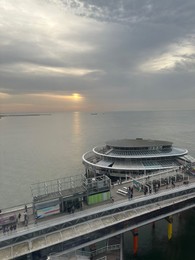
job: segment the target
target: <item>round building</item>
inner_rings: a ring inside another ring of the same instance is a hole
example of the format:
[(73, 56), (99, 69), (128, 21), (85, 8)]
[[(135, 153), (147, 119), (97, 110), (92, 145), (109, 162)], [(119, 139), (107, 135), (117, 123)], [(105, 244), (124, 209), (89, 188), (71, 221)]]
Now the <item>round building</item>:
[(184, 164), (186, 160), (185, 158), (188, 154), (188, 150), (176, 147), (174, 147), (172, 142), (157, 140), (148, 140), (140, 138), (135, 139), (125, 139), (109, 141), (103, 145), (94, 147), (93, 150), (86, 153), (82, 156), (83, 163), (85, 167), (87, 176), (93, 176), (105, 174), (113, 178), (121, 178), (141, 176), (144, 174), (151, 174), (154, 172), (176, 168), (178, 168)]

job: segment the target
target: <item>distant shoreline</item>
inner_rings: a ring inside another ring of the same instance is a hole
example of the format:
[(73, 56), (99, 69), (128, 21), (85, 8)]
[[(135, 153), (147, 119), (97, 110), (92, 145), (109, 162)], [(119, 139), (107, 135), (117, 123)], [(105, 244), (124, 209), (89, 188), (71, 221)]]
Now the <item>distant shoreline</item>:
[(35, 114), (0, 114), (0, 118), (5, 117), (13, 117), (28, 116), (39, 116), (48, 115), (52, 115), (49, 113), (39, 113), (41, 114), (37, 113)]

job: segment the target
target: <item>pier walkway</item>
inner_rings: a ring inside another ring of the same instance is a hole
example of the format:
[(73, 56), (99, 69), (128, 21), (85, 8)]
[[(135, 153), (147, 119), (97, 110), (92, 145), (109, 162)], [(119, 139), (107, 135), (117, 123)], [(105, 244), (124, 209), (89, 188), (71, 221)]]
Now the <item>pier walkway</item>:
[[(16, 259), (21, 256), (30, 255), (37, 252), (41, 252), (47, 254), (54, 252), (60, 252), (67, 253), (99, 241), (121, 233), (147, 224), (191, 208), (195, 207), (195, 176), (189, 176), (189, 182), (175, 182), (175, 188), (163, 186), (156, 192), (146, 195), (134, 189), (133, 199), (129, 200), (127, 196), (124, 196), (118, 193), (119, 190), (124, 190), (124, 187), (128, 187), (128, 182), (124, 182), (120, 184), (114, 185), (111, 189), (111, 194), (115, 201), (105, 201), (95, 206), (91, 206), (83, 205), (82, 209), (70, 214), (66, 214), (62, 213), (57, 215), (50, 216), (44, 219), (39, 219), (36, 223), (33, 213), (31, 204), (27, 205), (29, 219), (27, 227), (22, 223), (18, 223), (16, 230), (4, 232), (0, 230), (0, 259)], [(24, 205), (10, 209), (2, 210), (0, 217), (2, 218), (14, 213), (17, 215), (24, 212)]]

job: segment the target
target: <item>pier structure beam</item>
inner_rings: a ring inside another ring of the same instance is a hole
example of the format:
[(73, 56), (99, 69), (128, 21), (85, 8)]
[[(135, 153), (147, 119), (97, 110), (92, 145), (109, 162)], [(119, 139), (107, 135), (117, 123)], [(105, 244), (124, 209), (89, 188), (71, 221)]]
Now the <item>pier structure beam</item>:
[(172, 230), (173, 218), (174, 217), (170, 216), (166, 218), (165, 218), (168, 222), (168, 239), (171, 240), (172, 238)]
[(132, 234), (133, 232), (133, 252), (134, 256), (136, 256), (138, 251), (138, 228), (134, 228), (136, 229), (133, 229)]

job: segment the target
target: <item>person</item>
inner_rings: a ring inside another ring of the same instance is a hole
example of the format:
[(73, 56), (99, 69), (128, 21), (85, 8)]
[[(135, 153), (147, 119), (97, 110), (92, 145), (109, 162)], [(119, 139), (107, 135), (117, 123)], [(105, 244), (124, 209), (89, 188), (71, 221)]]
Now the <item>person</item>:
[(147, 193), (147, 186), (145, 184), (144, 189), (144, 195), (148, 194)]
[(111, 202), (114, 203), (114, 199), (111, 195)]
[(19, 213), (18, 216), (18, 223), (20, 223), (21, 215), (21, 213)]
[(27, 212), (27, 205), (25, 203), (25, 212)]
[(4, 236), (6, 232), (6, 230), (5, 226), (2, 227), (3, 231)]
[(24, 222), (25, 226), (28, 226), (28, 216), (27, 212), (24, 212)]
[(131, 187), (129, 187), (128, 190), (128, 199), (130, 200), (132, 196), (131, 191)]
[(172, 186), (174, 189), (175, 185), (174, 180), (172, 178)]
[(13, 230), (16, 231), (16, 227), (17, 228), (15, 223), (13, 226)]
[(131, 188), (131, 200), (133, 197), (133, 185)]
[(154, 185), (154, 192), (156, 193), (158, 189), (158, 184), (156, 182)]

